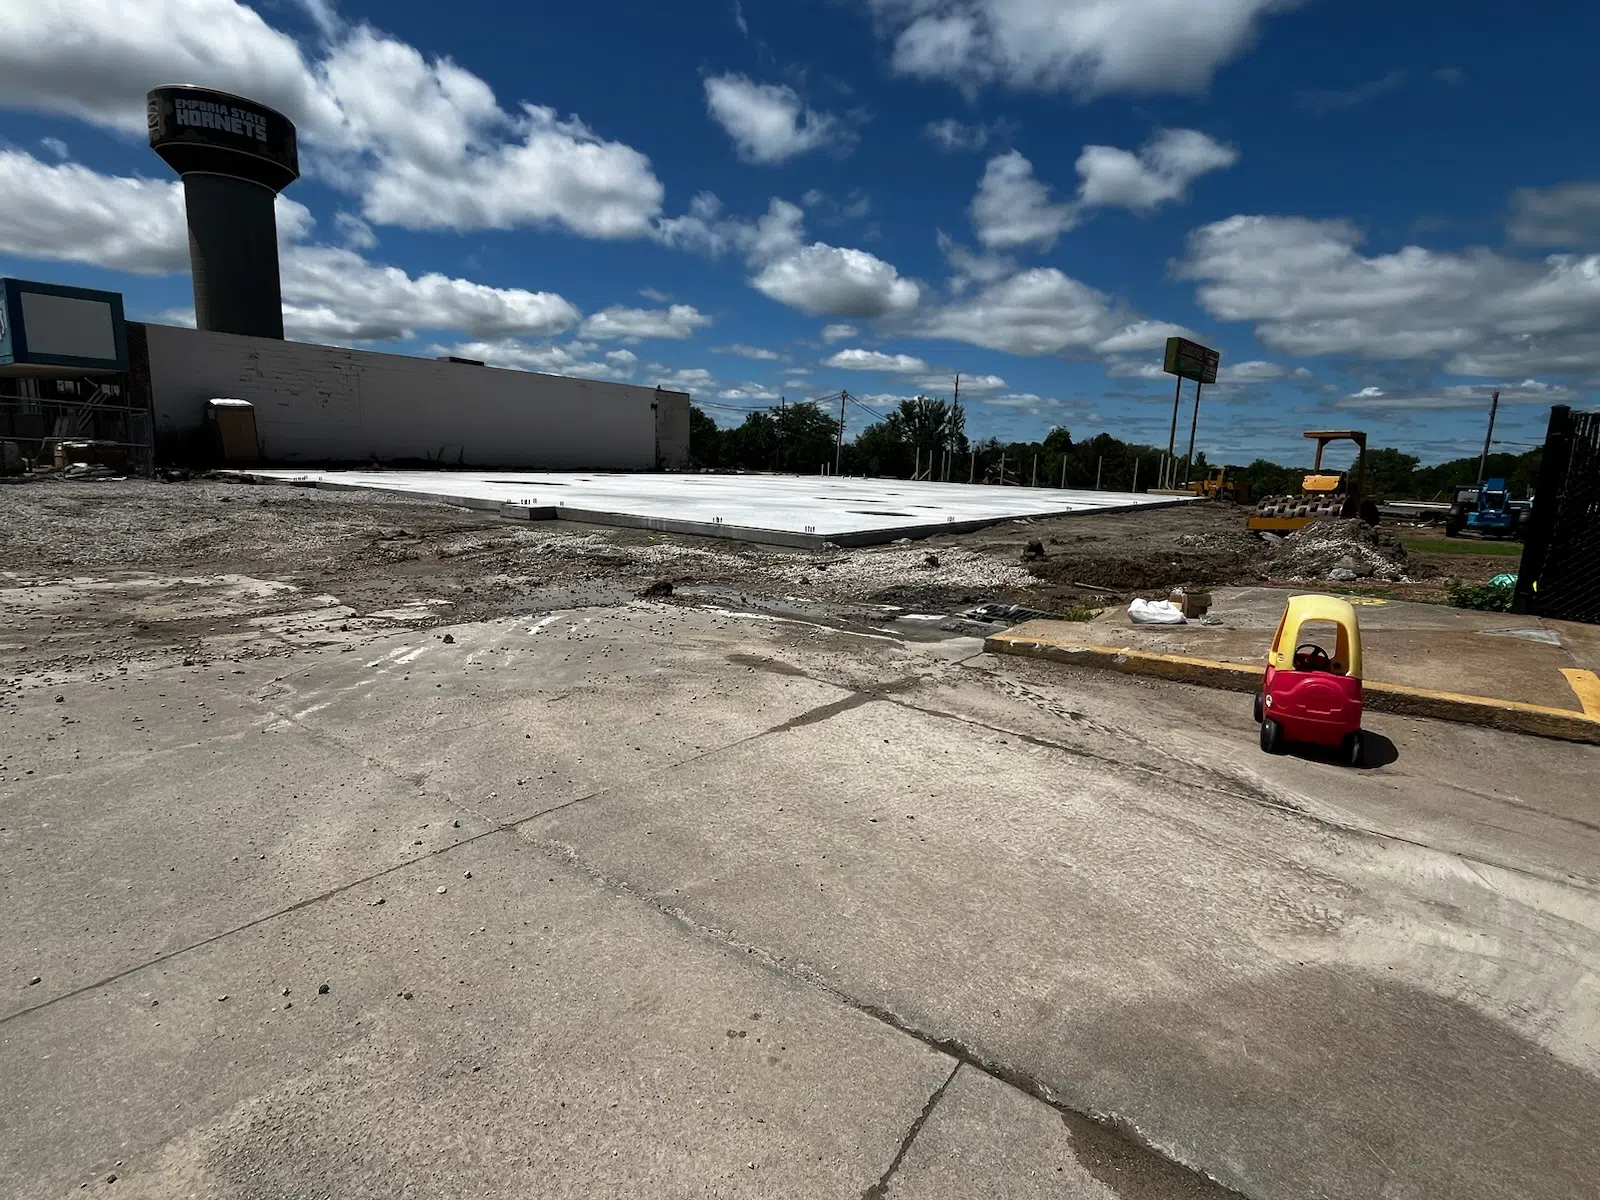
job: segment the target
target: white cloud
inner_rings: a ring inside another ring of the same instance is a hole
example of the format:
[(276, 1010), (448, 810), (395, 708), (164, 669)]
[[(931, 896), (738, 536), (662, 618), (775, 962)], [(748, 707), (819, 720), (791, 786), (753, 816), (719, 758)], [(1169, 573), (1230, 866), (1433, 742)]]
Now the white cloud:
[(434, 351), (477, 360), (491, 366), (550, 374), (605, 380), (625, 380), (633, 374), (637, 359), (628, 351), (615, 351), (605, 356), (606, 361), (596, 362), (583, 358), (588, 351), (580, 343), (532, 345), (514, 338), (498, 338), (461, 343), (451, 347), (434, 347)]
[[(182, 185), (176, 181), (102, 175), (76, 163), (48, 164), (22, 151), (0, 149), (0, 250), (23, 257), (45, 260), (73, 261), (144, 274), (185, 271), (190, 263)], [(276, 200), (280, 243), (308, 234), (313, 220), (305, 206), (281, 196)]]
[(770, 349), (736, 343), (726, 346), (713, 348), (713, 352), (731, 355), (759, 361), (778, 361), (781, 357), (777, 352)]
[(581, 336), (602, 341), (619, 340), (634, 342), (643, 339), (683, 339), (691, 337), (696, 329), (710, 324), (712, 319), (690, 305), (676, 304), (664, 309), (655, 310), (613, 306), (595, 313), (584, 320), (580, 330)]
[(338, 212), (335, 216), (335, 226), (346, 246), (352, 249), (361, 250), (371, 249), (377, 245), (377, 238), (369, 225), (360, 218), (346, 212)]
[(1198, 298), (1207, 311), (1222, 320), (1253, 321), (1256, 339), (1273, 350), (1296, 355), (1347, 354), (1369, 358), (1433, 361), (1452, 373), (1505, 377), (1547, 373), (1592, 372), (1600, 356), (1600, 255), (1553, 255), (1541, 261), (1515, 259), (1481, 249), (1442, 253), (1409, 244), (1391, 253), (1366, 256), (1358, 250), (1363, 237), (1351, 223), (1288, 217), (1235, 216), (1194, 230), (1177, 273), (1198, 282)]
[(637, 290), (640, 296), (655, 303), (662, 304), (670, 303), (672, 299), (670, 295), (652, 287), (643, 287)]
[(746, 384), (717, 392), (719, 399), (734, 401), (751, 401), (768, 402), (780, 399), (780, 393), (760, 384)]
[(902, 278), (892, 265), (867, 252), (856, 249), (844, 249), (818, 242), (768, 264), (751, 281), (751, 285), (768, 297), (813, 316), (878, 317), (907, 313), (916, 308), (921, 294), (917, 283)]
[(1525, 378), (1521, 383), (1505, 385), (1483, 384), (1452, 385), (1430, 390), (1406, 391), (1390, 391), (1374, 386), (1368, 386), (1340, 399), (1336, 405), (1344, 409), (1382, 412), (1465, 410), (1487, 411), (1493, 393), (1498, 390), (1501, 404), (1524, 404), (1543, 407), (1571, 403), (1576, 395), (1570, 388)]
[(284, 111), (300, 128), (306, 170), (360, 200), (366, 220), (417, 229), (555, 227), (593, 238), (645, 237), (661, 208), (663, 190), (646, 157), (622, 143), (604, 140), (575, 118), (560, 119), (553, 110), (527, 104), (507, 113), (484, 81), (446, 59), (427, 59), (412, 46), (362, 25), (346, 31), (310, 62), (293, 39), (235, 0), (147, 0), (134, 20), (118, 0), (54, 0), (49, 4), (0, 7), (0, 106), (64, 113), (134, 134), (145, 129), (145, 94), (153, 83), (182, 80), (241, 93)]
[(1281, 364), (1262, 360), (1249, 360), (1238, 363), (1219, 367), (1217, 374), (1219, 383), (1229, 383), (1242, 384), (1265, 382), (1281, 379), (1290, 375), (1290, 369)]
[(1342, 89), (1305, 89), (1296, 93), (1296, 100), (1304, 109), (1321, 114), (1356, 107), (1402, 86), (1408, 78), (1408, 72), (1396, 69), (1387, 72), (1384, 76)]
[(331, 37), (339, 31), (343, 23), (338, 15), (332, 0), (296, 0), (297, 4), (305, 11), (308, 17), (324, 37)]
[(946, 118), (926, 123), (923, 132), (925, 137), (940, 150), (947, 153), (981, 150), (987, 143), (990, 136), (989, 128), (981, 124), (969, 124), (953, 118)]
[(284, 253), (282, 275), (286, 327), (338, 340), (375, 340), (405, 338), (422, 329), (458, 329), (479, 339), (514, 334), (547, 336), (575, 325), (580, 314), (567, 300), (553, 293), (491, 287), (433, 272), (413, 277), (399, 268), (369, 263), (353, 250), (323, 246), (296, 246)]
[(302, 126), (320, 128), (337, 124), (337, 113), (292, 37), (267, 25), (254, 10), (232, 0), (143, 0), (133, 13), (124, 0), (53, 0), (45, 4), (8, 3), (0, 7), (0, 106), (64, 114), (140, 136), (146, 131), (146, 93), (159, 82), (190, 82), (241, 93), (278, 108)]
[(1193, 340), (1195, 335), (1185, 327), (1165, 322), (1140, 319), (1129, 323), (1099, 341), (1096, 348), (1100, 353), (1115, 354), (1164, 349), (1167, 338), (1175, 336), (1188, 337)]
[(777, 164), (803, 153), (830, 146), (849, 146), (852, 136), (836, 117), (809, 109), (793, 89), (785, 85), (759, 84), (737, 73), (705, 78), (704, 85), (708, 112), (730, 135), (741, 158), (756, 164)]
[(824, 360), (824, 365), (840, 369), (893, 372), (904, 374), (928, 371), (928, 364), (920, 358), (902, 354), (887, 354), (882, 352), (862, 349), (844, 349)]
[(670, 390), (692, 392), (709, 390), (716, 386), (714, 376), (705, 368), (684, 368), (672, 369), (653, 363), (651, 370), (656, 373), (649, 379), (649, 384)]
[(872, 317), (906, 313), (917, 306), (921, 291), (915, 282), (901, 278), (894, 266), (865, 251), (836, 247), (819, 241), (805, 246), (803, 209), (779, 198), (771, 199), (767, 212), (754, 223), (725, 215), (717, 196), (704, 192), (695, 197), (686, 215), (656, 222), (656, 238), (668, 246), (715, 255), (738, 249), (755, 272), (749, 285), (772, 299), (813, 316)]
[(968, 89), (992, 82), (1033, 90), (1067, 89), (1086, 97), (1109, 93), (1202, 92), (1218, 68), (1251, 45), (1261, 16), (1294, 6), (1296, 0), (1214, 0), (1201, 4), (1162, 0), (866, 0), (885, 32), (894, 39), (892, 67), (903, 74), (948, 81)]
[[(918, 390), (946, 395), (955, 390), (955, 371), (931, 371), (925, 374), (919, 374), (912, 379)], [(1006, 386), (1006, 381), (996, 374), (962, 374), (962, 395), (975, 394), (981, 395), (985, 392), (996, 392)]]
[(63, 160), (70, 158), (70, 149), (64, 141), (58, 138), (47, 136), (40, 139), (40, 143), (58, 159)]
[(1085, 145), (1075, 164), (1080, 180), (1074, 201), (1052, 201), (1048, 187), (1035, 177), (1031, 162), (1017, 150), (990, 158), (971, 206), (973, 225), (981, 243), (992, 251), (1021, 248), (1050, 249), (1059, 235), (1077, 225), (1085, 210), (1097, 207), (1122, 207), (1145, 213), (1164, 203), (1184, 198), (1189, 184), (1200, 175), (1236, 163), (1237, 151), (1196, 130), (1162, 129), (1136, 153), (1116, 147)]
[(785, 381), (784, 388), (803, 390), (807, 389), (810, 385), (809, 381), (805, 379), (790, 379)]
[(1100, 352), (1125, 334), (1131, 321), (1118, 311), (1108, 296), (1054, 268), (1036, 268), (1012, 275), (971, 294), (919, 313), (909, 324), (909, 331), (924, 337), (948, 339), (1022, 355)]
[(743, 253), (752, 266), (760, 265), (799, 249), (802, 243), (804, 216), (801, 207), (774, 197), (766, 213), (754, 222), (726, 216), (720, 200), (713, 193), (701, 192), (692, 199), (688, 212), (684, 216), (658, 220), (655, 225), (655, 238), (670, 247), (717, 257), (733, 249)]
[(845, 323), (832, 323), (824, 326), (821, 332), (821, 337), (824, 342), (829, 343), (855, 337), (860, 332), (856, 326)]
[(1183, 198), (1190, 183), (1201, 174), (1233, 165), (1238, 160), (1238, 152), (1201, 132), (1187, 129), (1162, 129), (1137, 154), (1110, 146), (1086, 146), (1077, 161), (1077, 171), (1080, 177), (1079, 202), (1086, 207), (1117, 206), (1148, 212), (1163, 203)]
[(1048, 188), (1034, 177), (1032, 165), (1020, 152), (1012, 151), (990, 159), (971, 206), (971, 215), (979, 240), (989, 249), (1004, 249), (1028, 246), (1047, 250), (1062, 232), (1072, 227), (1078, 221), (1075, 205), (1050, 201)]
[(1542, 189), (1523, 188), (1513, 192), (1508, 232), (1514, 242), (1527, 245), (1586, 248), (1600, 247), (1600, 182), (1575, 182)]

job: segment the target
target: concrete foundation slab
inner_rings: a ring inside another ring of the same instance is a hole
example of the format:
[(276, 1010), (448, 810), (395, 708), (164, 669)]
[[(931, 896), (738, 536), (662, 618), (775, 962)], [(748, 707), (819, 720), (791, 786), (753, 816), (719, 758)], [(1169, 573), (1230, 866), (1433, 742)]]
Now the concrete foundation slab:
[(802, 547), (881, 544), (898, 538), (969, 531), (1012, 519), (1080, 514), (1188, 502), (1182, 498), (1134, 493), (827, 477), (642, 473), (445, 472), (441, 471), (263, 470), (243, 473), (258, 480), (342, 488), (368, 488), (436, 498), (445, 502), (504, 513), (528, 508), (533, 516)]

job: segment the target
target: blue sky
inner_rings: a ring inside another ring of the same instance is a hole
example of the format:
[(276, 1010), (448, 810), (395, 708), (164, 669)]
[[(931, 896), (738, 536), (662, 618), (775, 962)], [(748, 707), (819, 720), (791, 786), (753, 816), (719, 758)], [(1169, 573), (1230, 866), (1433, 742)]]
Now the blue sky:
[(509, 366), (686, 387), (725, 425), (754, 407), (848, 390), (879, 410), (920, 391), (945, 396), (959, 370), (972, 434), (1035, 438), (1054, 425), (1164, 444), (1173, 388), (1158, 369), (1163, 338), (1180, 331), (1221, 349), (1224, 381), (1206, 392), (1198, 442), (1214, 459), (1301, 458), (1301, 429), (1351, 425), (1433, 462), (1479, 449), (1490, 391), (1501, 389), (1503, 449), (1538, 442), (1551, 402), (1592, 406), (1600, 359), (1600, 185), (1587, 114), (1600, 110), (1590, 57), (1600, 13), (1473, 3), (1250, 0), (722, 0), (672, 6), (625, 0), (568, 5), (357, 5), (305, 0), (62, 0), (0, 10), (0, 273), (120, 289), (134, 317), (185, 321), (190, 299), (180, 188), (142, 139), (144, 91), (158, 82), (199, 82), (279, 106), (299, 124), (304, 176), (279, 202), (289, 336), (419, 354), (458, 353)]

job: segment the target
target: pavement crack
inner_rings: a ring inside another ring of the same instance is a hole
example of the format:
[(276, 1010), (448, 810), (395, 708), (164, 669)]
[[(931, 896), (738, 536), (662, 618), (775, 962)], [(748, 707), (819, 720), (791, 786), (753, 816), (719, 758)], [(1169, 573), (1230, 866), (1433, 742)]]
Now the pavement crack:
[[(858, 998), (809, 963), (785, 957), (739, 937), (734, 931), (707, 924), (683, 907), (614, 876), (581, 857), (576, 846), (559, 840), (520, 834), (535, 849), (564, 861), (567, 867), (588, 877), (596, 887), (657, 912), (692, 936), (739, 954), (739, 958), (788, 982), (810, 988), (846, 1008), (916, 1040), (934, 1051), (956, 1060), (956, 1067), (932, 1098), (902, 1144), (902, 1151), (876, 1186), (884, 1186), (900, 1164), (909, 1145), (961, 1066), (968, 1066), (1043, 1103), (1064, 1116), (1089, 1121), (1113, 1136), (1219, 1189), (1219, 1195), (1240, 1196), (1208, 1172), (1181, 1159), (1155, 1143), (1124, 1116), (1069, 1101), (1035, 1073), (985, 1054), (963, 1039), (931, 1031), (885, 1005)], [(881, 1200), (885, 1193), (868, 1189), (862, 1200)]]
[(934, 1090), (918, 1115), (913, 1121), (902, 1139), (895, 1155), (885, 1172), (877, 1181), (863, 1192), (861, 1200), (886, 1200), (889, 1186), (926, 1122), (961, 1069), (964, 1064), (958, 1060), (948, 1076)]

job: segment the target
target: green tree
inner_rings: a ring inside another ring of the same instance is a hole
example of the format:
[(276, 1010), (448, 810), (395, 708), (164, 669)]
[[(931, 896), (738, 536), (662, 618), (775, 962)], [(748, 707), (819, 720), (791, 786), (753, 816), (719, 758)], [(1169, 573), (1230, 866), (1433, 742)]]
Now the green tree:
[(690, 461), (693, 466), (701, 468), (714, 468), (721, 465), (721, 450), (722, 432), (708, 415), (697, 406), (690, 405)]
[(1366, 453), (1366, 488), (1369, 495), (1379, 499), (1386, 499), (1412, 496), (1415, 489), (1415, 472), (1420, 460), (1417, 456), (1403, 453), (1395, 448), (1369, 448)]
[(774, 424), (777, 438), (777, 469), (799, 473), (814, 473), (820, 464), (827, 463), (832, 469), (838, 432), (838, 419), (825, 413), (817, 403), (806, 402), (782, 407), (776, 415)]

